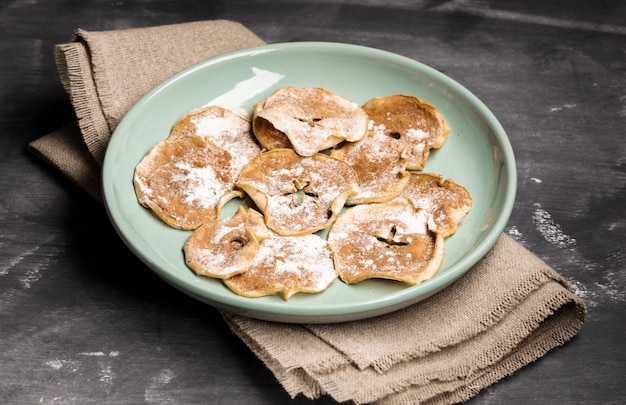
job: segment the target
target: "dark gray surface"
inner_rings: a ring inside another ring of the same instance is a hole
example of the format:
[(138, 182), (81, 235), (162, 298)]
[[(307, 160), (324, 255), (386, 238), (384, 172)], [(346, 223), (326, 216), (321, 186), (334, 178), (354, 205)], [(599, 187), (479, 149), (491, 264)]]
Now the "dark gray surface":
[[(215, 310), (184, 296), (158, 279), (129, 252), (114, 232), (103, 210), (70, 182), (27, 153), (26, 144), (73, 119), (72, 107), (58, 80), (53, 59), (53, 44), (67, 42), (74, 29), (105, 30), (221, 18), (240, 21), (267, 42), (318, 40), (360, 44), (398, 53), (432, 66), (464, 84), (490, 107), (506, 129), (517, 157), (519, 181), (517, 200), (506, 231), (566, 277), (589, 306), (588, 320), (574, 340), (481, 393), (470, 404), (525, 404), (535, 402), (551, 404), (620, 404), (626, 402), (626, 355), (624, 350), (626, 309), (626, 136), (626, 3), (622, 1), (406, 1), (163, 1), (4, 1), (0, 2), (0, 376), (0, 404), (170, 403), (245, 404), (310, 403), (301, 397), (291, 401), (260, 361), (229, 331)], [(328, 397), (314, 403), (333, 403)]]

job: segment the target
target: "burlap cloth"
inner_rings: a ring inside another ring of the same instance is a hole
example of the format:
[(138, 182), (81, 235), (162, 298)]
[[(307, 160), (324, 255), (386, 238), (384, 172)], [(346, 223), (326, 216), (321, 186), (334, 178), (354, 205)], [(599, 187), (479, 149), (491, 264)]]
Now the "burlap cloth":
[[(573, 338), (581, 328), (586, 315), (586, 305), (570, 291), (565, 279), (504, 233), (493, 248), (470, 272), (451, 287), (427, 300), (400, 311), (373, 319), (337, 324), (303, 325), (274, 323), (223, 313), (224, 318), (231, 328), (268, 367), (291, 396), (303, 395), (312, 399), (326, 393), (340, 402), (395, 404), (437, 403), (446, 404), (461, 402)], [(263, 44), (262, 40), (237, 22), (219, 20), (165, 26), (100, 32), (77, 29), (70, 42), (56, 46), (56, 57), (61, 81), (69, 93), (78, 121), (30, 143), (29, 149), (61, 171), (96, 199), (100, 200), (100, 170), (110, 135), (129, 108), (148, 90), (174, 73), (190, 65), (220, 53)]]

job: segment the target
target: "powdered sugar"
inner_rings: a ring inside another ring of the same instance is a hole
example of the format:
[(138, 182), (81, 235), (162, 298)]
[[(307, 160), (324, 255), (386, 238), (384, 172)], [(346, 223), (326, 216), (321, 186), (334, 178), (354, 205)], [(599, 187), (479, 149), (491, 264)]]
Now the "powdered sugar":
[[(622, 274), (611, 271), (605, 271), (605, 265), (589, 261), (580, 253), (576, 239), (564, 233), (561, 225), (557, 223), (549, 212), (543, 208), (540, 203), (535, 203), (535, 209), (531, 215), (537, 231), (549, 242), (558, 249), (564, 249), (568, 264), (557, 269), (569, 282), (572, 292), (585, 301), (589, 308), (597, 307), (602, 302), (621, 303), (626, 302), (626, 291), (624, 287), (624, 278)], [(571, 274), (573, 268), (582, 268), (586, 274), (594, 274), (592, 283), (585, 283), (577, 279), (575, 274)], [(524, 244), (525, 236), (516, 226), (511, 226), (505, 232), (518, 241)]]
[(230, 152), (237, 162), (237, 166), (240, 168), (261, 152), (261, 148), (256, 141), (251, 131), (250, 124), (250, 115), (246, 110), (240, 109), (236, 113), (233, 111), (224, 110), (223, 115), (213, 114), (197, 114), (191, 118), (191, 123), (195, 126), (197, 135), (211, 137), (217, 144)]
[(412, 141), (419, 141), (421, 142), (426, 140), (430, 137), (429, 133), (420, 129), (410, 128), (412, 129), (407, 130), (407, 137)]
[(414, 215), (402, 215), (401, 217), (403, 221), (397, 224), (397, 232), (407, 234), (426, 234), (428, 230), (428, 225), (429, 215), (425, 210), (420, 210)]
[(180, 189), (184, 197), (184, 202), (189, 205), (205, 209), (216, 206), (219, 200), (231, 187), (229, 184), (223, 183), (215, 180), (217, 176), (214, 168), (210, 166), (198, 167), (192, 167), (189, 163), (183, 162), (178, 162), (174, 165), (179, 171), (172, 176), (171, 181), (180, 184)]
[(550, 214), (538, 204), (536, 204), (536, 208), (533, 215), (533, 220), (538, 230), (547, 241), (561, 247), (570, 247), (576, 245), (576, 240), (565, 234), (562, 230), (559, 224), (555, 223)]
[(210, 115), (206, 116), (200, 115), (193, 117), (191, 121), (195, 126), (197, 131), (197, 135), (202, 136), (210, 136), (216, 139), (227, 138), (238, 135), (249, 130), (249, 123), (242, 119), (237, 116), (228, 114), (230, 115), (220, 116)]
[(280, 278), (287, 278), (293, 274), (306, 289), (320, 291), (324, 289), (336, 278), (336, 274), (329, 250), (326, 241), (315, 235), (306, 235), (298, 237), (275, 237), (267, 241), (266, 245), (269, 245), (275, 258), (275, 274)]

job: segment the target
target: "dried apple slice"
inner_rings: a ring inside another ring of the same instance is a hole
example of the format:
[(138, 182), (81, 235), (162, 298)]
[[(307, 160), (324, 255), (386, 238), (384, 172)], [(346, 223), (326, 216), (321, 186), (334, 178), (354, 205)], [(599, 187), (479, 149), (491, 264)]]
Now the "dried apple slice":
[(239, 170), (232, 155), (209, 138), (190, 136), (180, 136), (166, 139), (155, 144), (135, 168), (133, 179), (136, 195), (140, 204), (152, 210), (156, 216), (172, 227), (192, 231), (207, 221), (217, 218), (223, 205), (232, 198), (244, 195), (234, 187)]
[(262, 242), (249, 270), (243, 273), (224, 280), (225, 285), (237, 294), (247, 297), (258, 297), (277, 294), (281, 295), (285, 301), (297, 292), (318, 293), (328, 288), (337, 278), (330, 252), (325, 240), (316, 235), (293, 236), (289, 237), (275, 235)]
[(333, 255), (336, 270), (340, 279), (349, 284), (372, 278), (380, 278), (396, 280), (412, 285), (420, 283), (433, 277), (441, 266), (444, 256), (444, 240), (441, 235), (430, 230), (430, 216), (426, 211), (417, 209), (404, 197), (399, 197), (386, 203), (357, 205), (349, 208), (339, 215), (328, 235), (328, 243)]
[(264, 215), (268, 227), (277, 233), (284, 236), (309, 234), (328, 227), (333, 222), (349, 196), (358, 192), (358, 183), (353, 169), (345, 162), (320, 153), (307, 157), (300, 156), (293, 149), (276, 149), (260, 154), (244, 167), (235, 185), (245, 191)]
[[(331, 147), (345, 140), (353, 142), (362, 139), (365, 135), (367, 130), (368, 116), (359, 105), (338, 95), (324, 88), (306, 87), (294, 87), (290, 86), (278, 89), (266, 99), (255, 105), (253, 119), (254, 134), (262, 145), (269, 147), (282, 137), (274, 131), (284, 134), (295, 151), (302, 156), (311, 156), (320, 151)], [(284, 147), (288, 145), (284, 142), (279, 142), (277, 146)], [(255, 122), (259, 119), (265, 120), (264, 124)]]
[(358, 193), (349, 197), (345, 204), (351, 205), (386, 202), (398, 196), (408, 181), (410, 175), (406, 170), (408, 159), (404, 151), (397, 148), (396, 140), (387, 136), (381, 131), (372, 130), (361, 140), (357, 142), (347, 142), (340, 147), (331, 151), (330, 156), (337, 158), (346, 162), (355, 170), (360, 188)]
[(406, 155), (408, 159), (407, 170), (422, 170), (432, 148), (438, 148), (442, 146), (447, 138), (450, 129), (443, 115), (434, 107), (428, 103), (414, 96), (397, 94), (389, 96), (374, 98), (363, 105), (363, 109), (374, 123), (374, 130), (379, 131), (397, 141), (397, 149), (401, 151), (406, 149)]
[(198, 275), (223, 279), (248, 271), (259, 248), (259, 242), (270, 237), (270, 233), (265, 225), (263, 215), (252, 209), (246, 210), (240, 206), (237, 212), (231, 217), (215, 219), (204, 224), (195, 230), (183, 246), (186, 265)]
[(424, 209), (432, 214), (435, 230), (445, 238), (455, 233), (460, 222), (467, 214), (471, 208), (472, 204), (472, 199), (466, 188), (451, 179), (443, 180), (442, 174), (422, 173), (413, 172), (401, 195), (408, 198), (416, 208)]

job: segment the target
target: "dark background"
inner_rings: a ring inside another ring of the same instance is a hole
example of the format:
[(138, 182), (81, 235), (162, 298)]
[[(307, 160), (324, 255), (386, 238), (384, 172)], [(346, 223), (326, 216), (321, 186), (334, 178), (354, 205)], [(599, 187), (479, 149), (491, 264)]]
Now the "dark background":
[(508, 133), (516, 155), (519, 181), (516, 203), (506, 231), (565, 277), (588, 305), (589, 316), (578, 337), (478, 395), (471, 404), (617, 404), (626, 403), (626, 325), (626, 136), (626, 2), (620, 1), (379, 1), (146, 1), (20, 1), (0, 0), (0, 351), (0, 404), (86, 404), (90, 403), (215, 404), (334, 403), (328, 397), (313, 402), (300, 397), (291, 401), (269, 371), (230, 331), (214, 309), (186, 297), (160, 280), (130, 253), (114, 231), (103, 209), (68, 180), (28, 153), (25, 145), (74, 119), (70, 102), (57, 77), (52, 46), (68, 41), (76, 28), (98, 31), (212, 19), (229, 19), (241, 22), (268, 43), (313, 40), (353, 43), (382, 49), (413, 58), (447, 74), (478, 96), (496, 115)]

